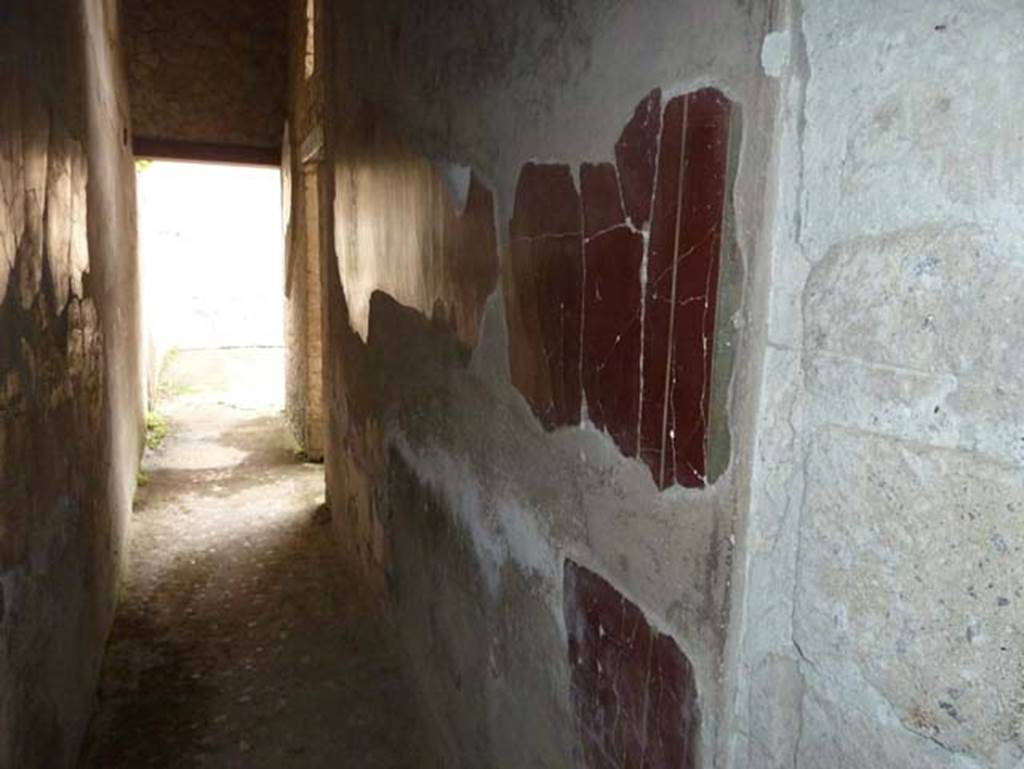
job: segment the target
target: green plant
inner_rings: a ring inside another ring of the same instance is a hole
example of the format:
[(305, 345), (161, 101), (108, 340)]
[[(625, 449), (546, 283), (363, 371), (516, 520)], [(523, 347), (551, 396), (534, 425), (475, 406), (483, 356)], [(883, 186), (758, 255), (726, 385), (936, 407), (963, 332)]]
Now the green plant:
[(146, 446), (151, 450), (158, 448), (162, 444), (168, 433), (168, 426), (166, 420), (158, 413), (150, 410), (146, 415), (145, 423), (146, 429)]

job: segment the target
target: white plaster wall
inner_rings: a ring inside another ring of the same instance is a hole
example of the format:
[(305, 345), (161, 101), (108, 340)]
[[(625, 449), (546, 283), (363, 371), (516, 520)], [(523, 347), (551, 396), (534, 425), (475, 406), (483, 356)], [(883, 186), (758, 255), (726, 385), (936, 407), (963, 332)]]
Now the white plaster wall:
[(1024, 564), (1024, 355), (1024, 106), (1020, 87), (1024, 64), (1024, 4), (1014, 0), (810, 0), (791, 4), (789, 50), (781, 57), (777, 39), (766, 49), (765, 62), (782, 77), (783, 99), (776, 150), (778, 211), (772, 235), (767, 343), (754, 455), (749, 526), (738, 568), (746, 597), (737, 603), (735, 705), (725, 766), (818, 768), (1024, 767), (1024, 645)]

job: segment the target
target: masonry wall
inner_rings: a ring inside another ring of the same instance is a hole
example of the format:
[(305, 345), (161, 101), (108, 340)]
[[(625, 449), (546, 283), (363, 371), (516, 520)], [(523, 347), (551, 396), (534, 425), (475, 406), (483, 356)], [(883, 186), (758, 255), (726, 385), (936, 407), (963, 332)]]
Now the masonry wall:
[(136, 138), (168, 142), (209, 143), (276, 152), (280, 147), (283, 126), (286, 79), (287, 3), (280, 0), (249, 0), (245, 2), (210, 2), (206, 0), (124, 0), (123, 5), (129, 90)]
[(286, 414), (293, 436), (308, 458), (323, 458), (324, 413), (323, 408), (322, 294), (321, 265), (328, 247), (326, 181), (324, 141), (324, 68), (315, 43), (318, 27), (318, 5), (305, 0), (293, 0), (289, 5), (289, 40), (287, 121), (282, 158), (283, 202), (287, 224), (285, 233), (286, 355)]
[(1022, 564), (1024, 484), (1022, 313), (1024, 282), (1021, 102), (1016, 96), (1024, 52), (1017, 35), (1024, 11), (1016, 2), (816, 2), (793, 4), (789, 37), (771, 40), (768, 59), (782, 76), (786, 100), (780, 116), (779, 213), (772, 238), (771, 308), (749, 531), (737, 583), (746, 585), (738, 672), (732, 767), (859, 767), (1017, 767), (1022, 762)]
[(130, 125), (121, 66), (116, 2), (35, 1), (6, 3), (0, 14), (0, 172), (0, 604), (0, 767), (73, 766), (91, 708), (103, 647), (113, 611), (143, 429), (135, 229), (133, 165), (129, 147)]
[(766, 188), (774, 148), (775, 82), (761, 70), (761, 43), (779, 21), (771, 4), (584, 0), (477, 4), (473, 7), (351, 0), (333, 5), (328, 143), (333, 165), (333, 255), (325, 262), (327, 463), (328, 500), (346, 560), (361, 570), (387, 604), (447, 766), (504, 767), (584, 765), (712, 766), (727, 742), (733, 543), (745, 511), (757, 379), (765, 240)]

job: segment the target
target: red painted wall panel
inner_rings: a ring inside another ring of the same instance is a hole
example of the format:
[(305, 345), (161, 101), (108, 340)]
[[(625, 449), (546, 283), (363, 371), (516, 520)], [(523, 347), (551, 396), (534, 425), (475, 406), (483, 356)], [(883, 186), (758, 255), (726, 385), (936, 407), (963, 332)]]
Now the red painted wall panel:
[(641, 228), (647, 223), (650, 214), (661, 121), (661, 89), (655, 89), (638, 105), (615, 147), (615, 153), (618, 171), (622, 182), (622, 190), (627, 212), (634, 227)]
[(665, 451), (674, 465), (675, 481), (683, 486), (699, 487), (704, 485), (706, 472), (711, 371), (724, 211), (729, 128), (729, 103), (716, 91), (706, 89), (689, 95), (683, 166), (683, 187), (678, 205), (681, 217), (680, 240), (675, 256), (678, 263), (673, 341), (674, 349), (671, 359), (670, 423)]
[(590, 419), (598, 428), (606, 429), (626, 456), (635, 456), (637, 452), (639, 409), (639, 388), (641, 341), (641, 293), (640, 274), (644, 245), (643, 235), (626, 224), (621, 201), (616, 170), (610, 163), (597, 166), (585, 164), (581, 169), (584, 233), (584, 272), (582, 381)]
[(568, 559), (564, 571), (565, 619), (568, 632), (568, 650), (571, 673), (571, 695), (578, 733), (577, 765), (583, 769), (634, 767), (638, 769), (691, 769), (696, 766), (699, 730), (699, 714), (692, 666), (672, 639), (652, 628), (642, 612), (602, 577)]
[(706, 89), (671, 98), (662, 111), (660, 90), (652, 91), (637, 107), (615, 147), (616, 163), (582, 164), (579, 194), (568, 166), (528, 164), (522, 168), (517, 188), (506, 287), (513, 380), (547, 429), (576, 424), (581, 420), (580, 395), (585, 395), (589, 419), (599, 428), (607, 430), (625, 456), (639, 456), (648, 466), (659, 489), (676, 484), (701, 488), (706, 482), (709, 409), (717, 292), (726, 198), (730, 103), (719, 91)]
[(582, 309), (582, 241), (580, 200), (568, 165), (526, 164), (520, 173), (513, 216), (509, 226), (511, 236), (508, 271), (509, 292), (516, 302), (510, 314), (510, 325), (518, 325), (518, 333), (510, 334), (511, 378), (547, 429), (579, 423), (581, 396), (580, 367), (580, 337)]

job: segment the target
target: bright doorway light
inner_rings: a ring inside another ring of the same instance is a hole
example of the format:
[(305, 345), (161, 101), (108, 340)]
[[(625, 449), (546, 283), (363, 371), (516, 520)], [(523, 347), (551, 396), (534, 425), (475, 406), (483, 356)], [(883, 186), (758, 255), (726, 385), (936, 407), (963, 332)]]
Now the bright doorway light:
[(277, 168), (164, 161), (140, 161), (138, 173), (139, 244), (142, 267), (143, 295), (151, 378), (156, 376), (168, 351), (225, 348), (283, 348), (283, 247), (280, 172)]

